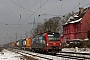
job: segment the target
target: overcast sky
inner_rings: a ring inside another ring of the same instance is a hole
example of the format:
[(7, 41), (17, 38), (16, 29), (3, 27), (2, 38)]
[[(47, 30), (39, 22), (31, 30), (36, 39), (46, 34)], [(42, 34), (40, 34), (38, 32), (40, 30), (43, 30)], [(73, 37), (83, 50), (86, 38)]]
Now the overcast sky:
[[(80, 2), (80, 7), (84, 7), (85, 8), (90, 6), (90, 0), (61, 0), (63, 1), (57, 0), (0, 0), (0, 44), (4, 44), (12, 41), (16, 41), (16, 36), (15, 33), (17, 33), (17, 37), (18, 37), (17, 39), (20, 39), (21, 37), (25, 38), (27, 36), (25, 35), (27, 30), (28, 34), (28, 38), (30, 35), (29, 33), (30, 31), (33, 27), (34, 25), (32, 24), (34, 20), (35, 17), (35, 22), (37, 23), (42, 22), (43, 24), (44, 19), (48, 19), (56, 16), (60, 16), (64, 15), (73, 11), (78, 11), (78, 5)], [(39, 15), (41, 16), (38, 16)]]

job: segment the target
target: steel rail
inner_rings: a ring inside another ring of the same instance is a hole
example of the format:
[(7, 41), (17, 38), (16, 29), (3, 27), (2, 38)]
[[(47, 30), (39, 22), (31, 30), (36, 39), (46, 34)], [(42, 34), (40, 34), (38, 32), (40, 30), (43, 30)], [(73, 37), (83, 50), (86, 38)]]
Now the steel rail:
[(72, 52), (61, 52), (58, 54), (56, 54), (56, 56), (61, 57), (73, 59), (89, 59), (90, 60), (90, 56), (89, 58), (90, 54), (90, 53), (84, 53)]
[[(31, 55), (27, 57), (34, 56), (31, 58), (36, 57), (37, 57), (49, 60), (53, 60), (53, 59), (45, 57), (32, 54), (24, 52), (25, 51), (19, 51), (15, 53), (17, 53), (25, 56), (29, 55)], [(24, 54), (23, 55), (23, 53), (24, 53)]]

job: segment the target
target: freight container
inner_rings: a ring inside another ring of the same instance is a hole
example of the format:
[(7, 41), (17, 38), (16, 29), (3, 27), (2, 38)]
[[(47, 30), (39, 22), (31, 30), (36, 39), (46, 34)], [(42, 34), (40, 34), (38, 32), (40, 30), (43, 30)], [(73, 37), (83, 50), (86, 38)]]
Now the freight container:
[(26, 45), (26, 39), (22, 39), (22, 49), (24, 49), (25, 51)]
[(19, 47), (19, 41), (16, 41), (16, 46)]
[(11, 44), (11, 48), (15, 48), (16, 46), (16, 42), (12, 42)]
[(32, 43), (32, 37), (28, 38), (26, 40), (26, 47), (27, 49), (31, 49)]

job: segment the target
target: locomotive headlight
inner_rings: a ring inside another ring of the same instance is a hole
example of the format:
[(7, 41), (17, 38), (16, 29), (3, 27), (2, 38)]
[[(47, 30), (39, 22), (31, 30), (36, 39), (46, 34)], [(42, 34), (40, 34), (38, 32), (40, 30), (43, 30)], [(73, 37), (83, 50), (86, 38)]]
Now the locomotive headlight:
[(54, 33), (53, 32), (53, 34), (54, 34)]
[(61, 42), (60, 45), (61, 47)]
[(47, 45), (48, 46), (49, 46), (48, 42)]

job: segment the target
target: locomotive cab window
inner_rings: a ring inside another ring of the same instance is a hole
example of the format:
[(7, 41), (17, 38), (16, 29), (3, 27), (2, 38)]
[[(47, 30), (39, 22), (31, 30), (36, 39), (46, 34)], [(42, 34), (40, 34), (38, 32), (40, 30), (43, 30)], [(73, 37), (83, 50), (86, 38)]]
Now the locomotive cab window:
[(50, 33), (52, 34), (48, 34), (48, 38), (51, 42), (51, 40), (55, 41), (56, 40), (60, 40), (60, 34), (58, 33)]
[(45, 40), (46, 40), (45, 36), (42, 37), (42, 41), (45, 45)]
[(45, 36), (43, 36), (42, 39), (43, 40), (45, 41)]
[(39, 41), (42, 45), (42, 36), (39, 36)]

